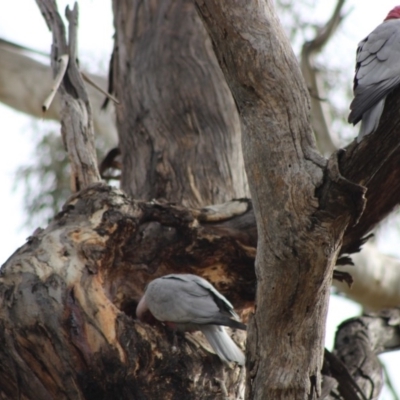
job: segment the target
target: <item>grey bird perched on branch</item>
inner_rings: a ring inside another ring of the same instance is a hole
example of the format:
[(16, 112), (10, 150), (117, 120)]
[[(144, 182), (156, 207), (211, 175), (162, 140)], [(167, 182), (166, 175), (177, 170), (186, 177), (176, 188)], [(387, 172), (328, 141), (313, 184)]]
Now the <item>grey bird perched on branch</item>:
[(377, 129), (384, 106), (387, 95), (400, 83), (400, 6), (397, 6), (391, 10), (383, 22), (376, 28), (363, 40), (358, 45), (356, 60), (356, 71), (354, 79), (354, 98), (350, 106), (351, 111), (348, 118), (348, 122), (354, 125), (361, 121), (361, 126), (357, 139), (358, 143), (364, 136), (373, 132)]
[(227, 326), (238, 329), (246, 330), (246, 325), (238, 321), (239, 318), (233, 309), (233, 305), (207, 281), (199, 276), (188, 274), (171, 274), (156, 279), (149, 283), (144, 294), (137, 307), (136, 314), (140, 320), (144, 320), (146, 312), (150, 311), (153, 316), (175, 330), (184, 331), (202, 331), (214, 350), (223, 361), (229, 362), (233, 361), (244, 366), (245, 358), (243, 353), (233, 341), (226, 331), (223, 326)]

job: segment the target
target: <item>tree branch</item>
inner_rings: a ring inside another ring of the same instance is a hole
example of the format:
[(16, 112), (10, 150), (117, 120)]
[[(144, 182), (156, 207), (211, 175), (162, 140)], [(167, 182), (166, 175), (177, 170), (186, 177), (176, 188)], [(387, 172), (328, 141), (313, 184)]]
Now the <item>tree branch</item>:
[[(42, 398), (60, 395), (60, 384), (67, 382), (71, 397), (84, 396), (90, 387), (116, 397), (125, 397), (128, 390), (135, 395), (155, 396), (154, 390), (165, 390), (166, 384), (152, 379), (154, 374), (148, 372), (146, 381), (139, 373), (156, 369), (163, 378), (174, 379), (177, 362), (204, 375), (204, 353), (189, 357), (192, 347), (186, 348), (172, 361), (170, 343), (154, 329), (132, 322), (120, 309), (131, 315), (145, 282), (174, 268), (178, 272), (190, 269), (211, 280), (223, 292), (234, 287), (238, 293), (237, 279), (245, 280), (248, 286), (241, 295), (254, 298), (254, 269), (243, 261), (238, 267), (239, 272), (232, 280), (232, 261), (240, 256), (247, 262), (254, 257), (254, 249), (243, 244), (245, 240), (253, 241), (255, 236), (240, 232), (237, 241), (216, 243), (230, 227), (222, 221), (216, 226), (213, 212), (193, 213), (183, 208), (129, 201), (121, 194), (100, 186), (90, 188), (70, 200), (64, 210), (44, 232), (39, 232), (11, 258), (2, 271), (0, 294), (4, 306), (1, 310), (0, 336), (7, 345), (0, 349), (5, 390), (12, 395), (22, 397), (17, 384), (23, 380), (24, 389), (36, 390)], [(307, 93), (293, 56), (279, 26), (271, 6), (254, 1), (244, 5), (238, 0), (228, 6), (218, 1), (197, 0), (198, 7), (211, 33), (220, 62), (228, 79), (242, 118), (247, 168), (250, 178), (258, 225), (259, 239), (257, 266), (258, 281), (257, 311), (250, 330), (248, 395), (263, 398), (316, 398), (319, 384), (324, 327), (331, 275), (341, 244), (345, 227), (358, 221), (364, 207), (365, 180), (349, 180), (341, 168), (344, 156), (335, 153), (327, 165), (317, 154), (308, 121)], [(185, 398), (207, 398), (208, 392), (190, 375), (190, 384), (183, 387)], [(86, 98), (74, 88), (76, 83), (69, 75), (62, 88), (69, 96)], [(238, 220), (248, 225), (247, 208), (239, 201)], [(374, 175), (380, 171), (382, 153), (375, 166)], [(218, 374), (222, 369), (217, 366), (208, 370)], [(241, 306), (250, 306), (251, 300), (244, 299)], [(235, 371), (227, 378), (233, 386)], [(55, 39), (59, 39), (61, 28), (56, 28)], [(211, 246), (205, 246), (205, 240), (212, 242)], [(89, 186), (77, 179), (78, 185)], [(143, 386), (137, 387), (140, 378)], [(205, 232), (212, 236), (201, 236)], [(67, 347), (71, 341), (73, 349)]]
[(66, 13), (69, 24), (69, 41), (68, 45), (65, 36), (65, 29), (54, 0), (36, 0), (50, 29), (53, 33), (52, 62), (53, 70), (55, 74), (58, 68), (57, 60), (64, 54), (69, 54), (69, 62), (66, 74), (60, 89), (62, 105), (61, 111), (62, 121), (62, 135), (71, 163), (71, 184), (73, 193), (101, 180), (97, 165), (96, 154), (94, 144), (94, 137), (91, 107), (77, 63), (77, 39), (78, 7), (76, 2), (72, 12), (67, 6)]
[[(325, 165), (315, 154), (313, 142), (310, 138), (306, 113), (303, 107), (307, 102), (295, 62), (275, 18), (272, 7), (269, 3), (251, 2), (244, 7), (234, 2), (227, 7), (220, 2), (209, 0), (197, 0), (196, 4), (212, 39), (217, 56), (238, 107), (243, 127), (244, 157), (251, 190), (259, 234), (257, 252), (256, 268), (258, 279), (257, 312), (249, 331), (250, 353), (250, 372), (247, 396), (264, 398), (303, 398), (308, 395), (312, 398), (318, 390), (318, 373), (313, 369), (316, 364), (313, 356), (318, 353), (320, 328), (315, 324), (325, 320), (326, 300), (323, 295), (325, 282), (331, 277), (332, 260), (336, 259), (335, 245), (341, 248), (344, 229), (357, 225), (363, 218), (372, 222), (365, 211), (366, 203), (365, 194), (370, 192), (369, 182), (381, 169), (398, 145), (394, 136), (377, 151), (377, 142), (373, 147), (366, 143), (349, 155), (351, 151), (335, 153), (326, 166), (323, 183), (319, 179), (319, 168)], [(307, 326), (305, 319), (308, 300), (318, 315), (310, 315), (310, 326), (307, 337), (298, 330), (294, 334), (289, 327)], [(302, 372), (297, 376), (286, 372), (292, 369), (284, 355), (290, 353)], [(344, 249), (357, 251), (362, 242), (361, 235), (346, 242)], [(293, 353), (293, 349), (307, 347), (312, 342), (306, 357)], [(314, 250), (327, 244), (327, 240), (333, 240), (321, 254)], [(286, 348), (282, 338), (291, 337), (290, 347)], [(325, 233), (324, 240), (318, 236), (320, 227)], [(300, 241), (303, 234), (307, 237), (307, 242)], [(296, 321), (296, 315), (302, 315), (301, 321)], [(296, 199), (291, 200), (291, 193), (296, 193)], [(284, 251), (287, 245), (293, 254)], [(295, 231), (296, 241), (290, 237)], [(260, 352), (265, 356), (261, 359), (257, 356)], [(318, 295), (311, 300), (310, 293)], [(302, 98), (294, 100), (296, 93)], [(285, 315), (290, 316), (286, 324)], [(365, 167), (366, 156), (369, 164)], [(315, 336), (309, 337), (312, 330)], [(301, 292), (302, 298), (296, 296)]]
[[(37, 118), (56, 120), (61, 120), (61, 105), (58, 93), (54, 101), (47, 112), (43, 114), (41, 107), (42, 102), (51, 90), (51, 67), (39, 62), (24, 53), (36, 53), (35, 50), (26, 48), (10, 42), (0, 39), (0, 101), (5, 104), (17, 110)], [(94, 129), (95, 133), (105, 139), (110, 145), (115, 146), (117, 135), (115, 123), (115, 114), (114, 105), (110, 104), (106, 109), (101, 111), (101, 105), (105, 98), (100, 93), (91, 86), (87, 86), (88, 95), (93, 108), (93, 115)], [(91, 80), (93, 81), (104, 90), (108, 87), (106, 79), (100, 76), (87, 73)], [(50, 60), (49, 55), (44, 54), (44, 56)]]
[[(400, 349), (400, 309), (396, 309), (384, 310), (378, 313), (370, 313), (363, 316), (351, 319), (346, 321), (339, 326), (335, 341), (335, 347), (333, 352), (343, 363), (347, 368), (357, 385), (364, 392), (364, 397), (370, 399), (379, 397), (383, 384), (382, 366), (377, 356), (384, 352)], [(345, 395), (344, 386), (340, 383), (329, 399), (348, 399)]]
[(318, 146), (321, 152), (326, 155), (329, 155), (335, 151), (337, 147), (332, 140), (332, 133), (330, 129), (331, 121), (329, 113), (327, 101), (325, 93), (318, 69), (315, 64), (315, 57), (329, 41), (344, 18), (341, 13), (345, 0), (338, 0), (336, 7), (330, 19), (323, 28), (319, 29), (314, 39), (305, 43), (302, 48), (300, 64), (303, 76), (305, 80), (310, 93), (311, 109), (311, 122)]
[(368, 242), (363, 247), (362, 252), (352, 255), (353, 265), (336, 266), (337, 270), (349, 273), (353, 279), (353, 283), (350, 287), (345, 283), (334, 281), (332, 284), (348, 297), (353, 300), (359, 303), (367, 310), (378, 310), (386, 308), (397, 307), (400, 303), (400, 260), (381, 253), (377, 248), (375, 244)]
[(358, 145), (354, 141), (346, 148), (339, 161), (341, 173), (348, 179), (366, 186), (368, 190), (366, 194), (367, 202), (365, 211), (357, 225), (349, 227), (346, 232), (343, 247), (345, 253), (347, 247), (369, 232), (392, 211), (400, 203), (400, 142), (399, 138), (400, 126), (400, 116), (398, 111), (400, 106), (400, 88), (397, 88), (388, 96), (378, 129), (373, 134), (369, 135)]

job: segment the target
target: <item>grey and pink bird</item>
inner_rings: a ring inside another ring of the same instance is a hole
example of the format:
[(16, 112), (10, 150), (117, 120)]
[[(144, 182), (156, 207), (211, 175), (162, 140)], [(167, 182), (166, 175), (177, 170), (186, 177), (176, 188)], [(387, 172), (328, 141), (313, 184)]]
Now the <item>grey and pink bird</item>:
[(400, 5), (391, 10), (383, 22), (377, 27), (363, 40), (358, 45), (356, 60), (356, 71), (354, 79), (354, 98), (350, 106), (351, 111), (348, 118), (348, 122), (355, 125), (361, 120), (361, 125), (357, 139), (358, 143), (364, 136), (373, 132), (377, 129), (383, 110), (387, 95), (400, 83)]
[(145, 320), (146, 313), (150, 312), (153, 317), (178, 331), (201, 331), (205, 336), (214, 350), (223, 361), (230, 362), (236, 362), (240, 365), (244, 365), (245, 357), (243, 353), (233, 341), (223, 326), (245, 330), (247, 326), (239, 321), (231, 303), (206, 280), (196, 275), (188, 274), (171, 274), (156, 279), (149, 283), (142, 298), (139, 303), (136, 310), (137, 317), (141, 320)]

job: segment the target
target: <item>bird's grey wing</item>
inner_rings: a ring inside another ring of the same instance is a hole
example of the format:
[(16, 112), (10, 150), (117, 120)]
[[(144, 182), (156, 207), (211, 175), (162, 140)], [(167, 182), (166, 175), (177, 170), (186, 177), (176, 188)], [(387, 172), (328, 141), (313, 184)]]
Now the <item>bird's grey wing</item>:
[(204, 324), (217, 323), (223, 323), (219, 321), (219, 308), (208, 291), (193, 281), (187, 281), (179, 279), (174, 279), (169, 276), (155, 279), (149, 284), (145, 294), (147, 305), (153, 315), (160, 321), (168, 321), (178, 323)]
[(206, 280), (196, 275), (190, 274), (184, 274), (176, 275), (170, 275), (180, 279), (182, 279), (188, 282), (196, 282), (200, 286), (208, 291), (214, 299), (215, 302), (221, 311), (222, 312), (226, 312), (227, 315), (230, 315), (236, 319), (240, 319), (234, 310), (233, 306), (226, 297), (222, 295), (219, 291), (217, 291), (213, 285), (212, 285)]
[(391, 91), (396, 85), (400, 83), (400, 20), (391, 20), (385, 22), (377, 27), (364, 41), (360, 42), (357, 58), (356, 73), (354, 81), (354, 91), (355, 97), (350, 106), (351, 112), (348, 119), (350, 123), (356, 123), (361, 119), (363, 114), (375, 105)]
[(241, 323), (230, 302), (221, 294), (206, 280), (196, 275), (190, 274), (171, 274), (157, 279), (149, 284), (149, 288), (146, 292), (146, 302), (153, 315), (158, 319), (164, 321), (169, 321), (184, 324), (217, 324), (229, 326), (233, 328), (247, 330), (246, 324)]

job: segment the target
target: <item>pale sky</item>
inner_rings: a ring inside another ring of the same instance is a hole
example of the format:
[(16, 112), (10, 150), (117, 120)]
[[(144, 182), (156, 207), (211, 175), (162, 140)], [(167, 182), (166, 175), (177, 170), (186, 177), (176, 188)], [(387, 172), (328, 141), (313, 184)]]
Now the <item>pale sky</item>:
[[(15, 170), (34, 156), (32, 146), (33, 137), (31, 118), (0, 104), (0, 119), (3, 145), (0, 160), (0, 184), (3, 192), (0, 210), (0, 236), (1, 240), (0, 253), (0, 265), (24, 242), (31, 232), (22, 226), (25, 220), (22, 208), (22, 191), (19, 185), (12, 182)], [(353, 79), (355, 52), (358, 43), (383, 20), (387, 13), (398, 4), (387, 0), (349, 0), (344, 7), (349, 13), (341, 29), (329, 46), (327, 58), (332, 66), (345, 69), (350, 87)], [(112, 38), (113, 32), (111, 3), (107, 0), (81, 0), (80, 5), (80, 19), (79, 44), (81, 64), (91, 71), (98, 71), (100, 66), (107, 67), (112, 46)], [(0, 37), (28, 47), (48, 52), (51, 44), (51, 36), (35, 2), (31, 0), (4, 1), (0, 15)], [(331, 347), (336, 326), (342, 321), (358, 314), (360, 309), (356, 304), (345, 299), (332, 296), (328, 318), (326, 346)], [(386, 354), (384, 358), (388, 365), (393, 382), (400, 394), (400, 352)], [(392, 228), (379, 243), (384, 251), (400, 256), (399, 235), (396, 230)], [(310, 18), (323, 21), (330, 15), (335, 3), (333, 0), (319, 0), (315, 8), (314, 13)], [(58, 1), (60, 10), (64, 10), (67, 3), (73, 5), (73, 2)], [(391, 400), (391, 396), (386, 391), (380, 399)], [(354, 137), (358, 130), (354, 129)]]

